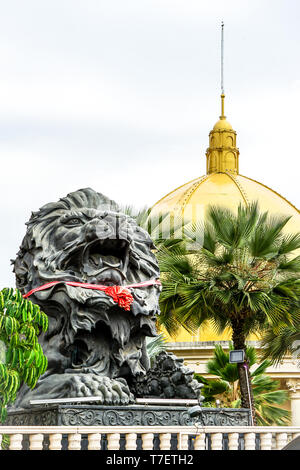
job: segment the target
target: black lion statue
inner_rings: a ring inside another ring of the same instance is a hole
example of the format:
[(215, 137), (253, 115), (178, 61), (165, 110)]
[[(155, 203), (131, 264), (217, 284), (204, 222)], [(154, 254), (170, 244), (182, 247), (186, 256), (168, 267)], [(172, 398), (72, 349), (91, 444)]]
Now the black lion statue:
[(148, 233), (137, 225), (132, 218), (120, 212), (115, 202), (87, 187), (69, 194), (57, 202), (44, 205), (39, 211), (33, 213), (27, 225), (27, 231), (16, 258), (13, 262), (17, 288), (33, 302), (39, 305), (49, 318), (49, 330), (40, 336), (40, 343), (48, 360), (48, 370), (40, 379), (33, 391), (24, 385), (15, 403), (15, 407), (27, 407), (30, 400), (88, 396), (98, 396), (103, 404), (130, 404), (134, 399), (129, 386), (136, 376), (145, 375), (150, 366), (146, 345), (146, 338), (156, 336), (155, 322), (159, 309), (158, 302), (160, 289), (158, 264), (152, 251), (153, 244)]

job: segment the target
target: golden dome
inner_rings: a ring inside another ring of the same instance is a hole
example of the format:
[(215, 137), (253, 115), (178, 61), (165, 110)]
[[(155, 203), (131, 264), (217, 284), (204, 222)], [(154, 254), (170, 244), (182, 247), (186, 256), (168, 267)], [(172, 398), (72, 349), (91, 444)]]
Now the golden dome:
[[(253, 201), (258, 201), (260, 210), (267, 211), (271, 215), (283, 215), (292, 217), (285, 226), (286, 233), (300, 232), (300, 214), (299, 210), (279, 194), (265, 185), (245, 176), (239, 175), (239, 151), (236, 146), (236, 133), (224, 116), (224, 95), (221, 95), (222, 103), (222, 110), (220, 118), (209, 135), (209, 146), (206, 153), (207, 163), (207, 174), (184, 184), (171, 192), (158, 201), (152, 208), (151, 217), (166, 214), (173, 214), (176, 219), (183, 219), (185, 223), (191, 220), (195, 222), (204, 220), (209, 205), (225, 206), (235, 212), (240, 203), (247, 205)], [(232, 336), (226, 331), (219, 337), (208, 327), (193, 338), (184, 331), (175, 339), (179, 341), (195, 341), (228, 340)]]

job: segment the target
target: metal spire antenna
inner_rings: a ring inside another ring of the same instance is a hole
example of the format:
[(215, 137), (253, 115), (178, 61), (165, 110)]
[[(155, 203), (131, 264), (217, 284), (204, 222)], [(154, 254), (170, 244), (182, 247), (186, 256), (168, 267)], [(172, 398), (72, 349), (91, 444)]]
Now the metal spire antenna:
[(224, 112), (224, 100), (225, 96), (224, 91), (224, 23), (222, 20), (221, 27), (221, 114), (220, 118), (223, 119), (225, 119)]
[(221, 27), (221, 93), (224, 94), (224, 23), (222, 20)]

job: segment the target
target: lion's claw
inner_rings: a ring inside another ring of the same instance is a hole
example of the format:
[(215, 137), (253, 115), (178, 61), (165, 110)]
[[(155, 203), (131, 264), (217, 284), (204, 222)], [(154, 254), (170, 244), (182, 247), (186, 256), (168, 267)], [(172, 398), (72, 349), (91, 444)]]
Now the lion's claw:
[(68, 396), (94, 396), (101, 397), (99, 401), (101, 404), (114, 405), (132, 403), (134, 399), (125, 381), (124, 380), (120, 381), (117, 379), (111, 379), (107, 377), (103, 377), (90, 373), (92, 374), (80, 374), (76, 375), (68, 374), (69, 379), (66, 388), (68, 388)]

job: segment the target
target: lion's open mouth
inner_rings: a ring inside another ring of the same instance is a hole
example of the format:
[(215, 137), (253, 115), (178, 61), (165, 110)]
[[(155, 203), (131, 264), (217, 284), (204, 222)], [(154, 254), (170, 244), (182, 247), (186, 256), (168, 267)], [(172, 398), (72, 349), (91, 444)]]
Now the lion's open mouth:
[(77, 252), (73, 253), (65, 265), (66, 269), (75, 273), (82, 272), (86, 277), (85, 281), (92, 283), (100, 283), (106, 285), (123, 285), (126, 278), (126, 274), (128, 266), (129, 256), (129, 242), (125, 240), (111, 239), (98, 240), (86, 244), (83, 251), (79, 249)]
[(113, 268), (117, 268), (122, 270), (126, 262), (128, 244), (125, 240), (121, 241), (113, 239), (107, 239), (105, 240), (99, 240), (89, 245), (86, 251), (87, 255), (88, 261), (94, 268), (98, 269), (107, 266)]

